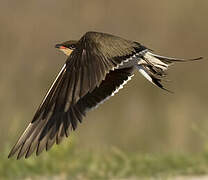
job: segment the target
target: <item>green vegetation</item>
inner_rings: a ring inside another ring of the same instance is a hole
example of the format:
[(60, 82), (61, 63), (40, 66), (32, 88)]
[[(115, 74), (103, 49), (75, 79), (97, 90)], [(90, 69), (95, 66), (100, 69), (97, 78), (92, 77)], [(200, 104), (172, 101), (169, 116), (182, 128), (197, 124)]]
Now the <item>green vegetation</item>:
[(57, 148), (57, 146), (47, 153), (44, 153), (38, 157), (34, 156), (26, 160), (7, 159), (8, 151), (5, 151), (0, 159), (0, 179), (23, 179), (27, 177), (32, 177), (36, 178), (42, 176), (62, 176), (67, 179), (100, 179), (123, 178), (131, 177), (138, 179), (151, 177), (155, 178), (164, 177), (169, 177), (181, 175), (202, 175), (208, 173), (208, 153), (194, 154), (147, 154), (129, 153), (123, 152), (116, 148), (111, 148), (108, 152), (89, 151), (79, 150), (75, 149), (74, 143), (68, 142), (70, 143), (64, 143)]

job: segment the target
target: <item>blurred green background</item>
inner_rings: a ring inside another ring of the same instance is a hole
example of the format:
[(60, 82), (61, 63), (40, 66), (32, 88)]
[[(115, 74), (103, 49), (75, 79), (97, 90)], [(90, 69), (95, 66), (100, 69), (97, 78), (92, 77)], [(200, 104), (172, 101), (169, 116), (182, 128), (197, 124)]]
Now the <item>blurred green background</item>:
[(54, 44), (71, 39), (78, 39), (87, 31), (98, 31), (110, 33), (129, 39), (137, 41), (152, 49), (157, 53), (162, 55), (189, 58), (203, 56), (204, 60), (200, 61), (174, 65), (169, 72), (169, 77), (172, 81), (165, 86), (175, 92), (170, 94), (155, 87), (137, 73), (129, 83), (117, 94), (94, 111), (90, 112), (74, 134), (77, 149), (87, 150), (106, 149), (113, 147), (129, 152), (201, 152), (208, 143), (208, 93), (207, 68), (208, 46), (208, 1), (200, 0), (171, 0), (143, 1), (137, 0), (125, 1), (107, 0), (103, 1), (93, 0), (80, 1), (76, 0), (46, 0), (26, 1), (0, 0), (0, 57), (1, 61), (0, 72), (0, 143), (0, 151), (4, 150), (6, 146), (10, 148), (31, 120), (40, 102), (59, 71), (66, 58), (63, 54), (54, 48)]

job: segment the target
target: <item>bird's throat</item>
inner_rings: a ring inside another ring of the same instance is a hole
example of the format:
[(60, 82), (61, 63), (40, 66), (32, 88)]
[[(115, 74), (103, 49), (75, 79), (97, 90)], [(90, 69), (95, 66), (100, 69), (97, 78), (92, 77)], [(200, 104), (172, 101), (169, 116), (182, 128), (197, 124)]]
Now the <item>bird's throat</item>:
[(69, 55), (71, 54), (73, 50), (72, 50), (68, 48), (63, 48), (65, 49), (58, 49), (61, 51), (67, 56), (71, 56)]

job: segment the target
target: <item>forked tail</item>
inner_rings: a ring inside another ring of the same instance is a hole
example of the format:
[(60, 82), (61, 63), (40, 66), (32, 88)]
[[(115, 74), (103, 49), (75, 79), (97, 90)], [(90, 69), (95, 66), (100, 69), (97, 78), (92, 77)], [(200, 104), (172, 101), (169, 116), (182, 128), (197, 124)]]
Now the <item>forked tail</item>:
[(166, 76), (166, 72), (165, 72), (168, 68), (171, 65), (175, 62), (184, 62), (201, 60), (202, 58), (202, 57), (191, 59), (183, 59), (168, 57), (158, 55), (153, 53), (149, 51), (148, 51), (141, 56), (139, 57), (141, 58), (140, 61), (138, 63), (137, 68), (142, 75), (152, 83), (160, 88), (165, 90), (169, 92), (172, 92), (163, 87), (163, 86), (161, 83), (162, 79)]

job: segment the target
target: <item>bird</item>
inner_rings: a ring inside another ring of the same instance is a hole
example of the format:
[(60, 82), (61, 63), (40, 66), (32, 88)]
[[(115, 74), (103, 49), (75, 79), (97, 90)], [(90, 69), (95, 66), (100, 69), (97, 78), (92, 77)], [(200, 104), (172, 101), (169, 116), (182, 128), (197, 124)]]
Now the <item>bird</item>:
[(60, 144), (64, 137), (68, 137), (72, 131), (76, 130), (78, 124), (82, 122), (83, 118), (87, 112), (97, 107), (116, 93), (130, 80), (136, 71), (138, 71), (149, 81), (156, 86), (164, 90), (169, 91), (162, 85), (162, 81), (166, 76), (166, 71), (170, 66), (176, 62), (182, 62), (193, 61), (202, 59), (202, 57), (187, 59), (182, 59), (162, 56), (156, 54), (150, 49), (138, 42), (121, 38), (121, 37), (106, 33), (89, 31), (84, 34), (79, 40), (72, 40), (61, 43), (55, 45), (55, 47), (64, 53), (67, 57), (66, 61), (36, 112), (32, 120), (27, 127), (9, 153), (8, 158), (15, 156), (19, 159), (23, 157), (28, 158), (35, 152), (37, 156), (45, 149), (47, 152), (55, 143)]

